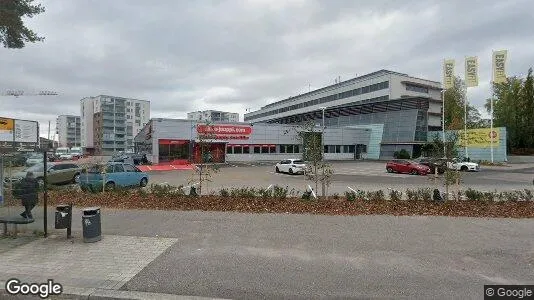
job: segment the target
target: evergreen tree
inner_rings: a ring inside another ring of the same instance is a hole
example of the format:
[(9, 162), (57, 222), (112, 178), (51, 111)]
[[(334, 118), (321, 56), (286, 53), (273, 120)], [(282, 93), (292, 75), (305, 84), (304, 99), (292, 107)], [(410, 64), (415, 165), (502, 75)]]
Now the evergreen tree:
[(0, 0), (0, 43), (6, 48), (23, 48), (26, 42), (32, 42), (43, 41), (44, 37), (40, 37), (34, 32), (25, 26), (22, 20), (23, 17), (31, 18), (35, 15), (37, 15), (45, 11), (45, 9), (41, 4), (35, 5), (31, 3), (35, 0)]

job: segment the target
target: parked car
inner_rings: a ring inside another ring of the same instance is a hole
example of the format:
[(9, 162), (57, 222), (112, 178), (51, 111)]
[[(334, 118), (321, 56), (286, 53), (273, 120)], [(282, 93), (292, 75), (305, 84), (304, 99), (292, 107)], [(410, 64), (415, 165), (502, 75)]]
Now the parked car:
[(38, 164), (43, 164), (44, 160), (44, 154), (40, 153), (31, 153), (26, 160), (25, 164), (29, 167)]
[(276, 164), (275, 169), (276, 173), (281, 173), (281, 172), (285, 173), (294, 174), (304, 173), (306, 168), (306, 165), (303, 160), (299, 159), (286, 159), (288, 160), (283, 160)]
[(73, 159), (78, 159), (83, 157), (82, 150), (82, 148), (78, 147), (73, 147), (72, 149), (71, 147), (69, 154), (71, 154)]
[(107, 190), (111, 190), (117, 187), (144, 187), (148, 184), (149, 176), (131, 164), (116, 162), (109, 162), (104, 165), (96, 165), (83, 172), (80, 177), (79, 184), (82, 190), (86, 191), (88, 190), (95, 191), (100, 190), (103, 186)]
[(438, 174), (442, 174), (446, 171), (447, 167), (447, 163), (445, 159), (439, 159), (433, 158), (422, 157), (418, 158), (413, 160), (413, 161), (420, 164), (427, 166), (430, 168), (430, 173), (434, 174), (436, 172), (436, 168)]
[(448, 168), (453, 170), (464, 171), (476, 171), (476, 172), (480, 171), (480, 167), (478, 163), (469, 162), (467, 161), (463, 161), (457, 158), (456, 158), (451, 161), (447, 163)]
[[(47, 163), (47, 182), (54, 185), (70, 183), (77, 183), (80, 177), (81, 169), (78, 165), (70, 163)], [(39, 163), (41, 164), (36, 164), (12, 175), (11, 177), (6, 177), (3, 182), (6, 184), (17, 182), (26, 176), (27, 172), (32, 172), (37, 180), (41, 186), (44, 184), (44, 163)]]
[(420, 164), (414, 161), (406, 160), (392, 160), (386, 163), (386, 171), (389, 173), (408, 173), (414, 175), (427, 175), (430, 171), (430, 167), (426, 166), (427, 165)]
[(148, 163), (148, 160), (146, 154), (135, 153), (131, 152), (127, 152), (123, 153), (120, 153), (113, 156), (110, 161), (113, 162), (120, 162), (132, 164), (137, 165), (143, 165)]
[(25, 155), (18, 153), (10, 153), (4, 155), (4, 166), (18, 167), (25, 166), (25, 165), (27, 158)]

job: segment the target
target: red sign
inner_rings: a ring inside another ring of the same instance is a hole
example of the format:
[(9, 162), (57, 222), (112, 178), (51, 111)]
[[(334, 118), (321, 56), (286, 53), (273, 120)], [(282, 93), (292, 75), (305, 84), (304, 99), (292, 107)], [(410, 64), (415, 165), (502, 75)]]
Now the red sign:
[(209, 134), (223, 134), (228, 135), (226, 134), (235, 135), (250, 135), (252, 132), (252, 127), (250, 126), (223, 125), (198, 125), (197, 127), (197, 131), (198, 133)]
[(163, 139), (159, 139), (159, 141), (158, 141), (160, 145), (183, 145), (188, 143), (188, 141), (186, 140), (181, 140)]

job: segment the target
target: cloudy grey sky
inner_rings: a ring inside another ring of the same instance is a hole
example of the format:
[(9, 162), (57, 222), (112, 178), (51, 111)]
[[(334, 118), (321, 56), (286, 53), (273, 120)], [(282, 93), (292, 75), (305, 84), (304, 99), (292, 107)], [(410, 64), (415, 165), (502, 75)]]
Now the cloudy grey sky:
[(269, 0), (155, 1), (37, 0), (46, 7), (46, 12), (27, 21), (30, 27), (46, 38), (45, 42), (29, 45), (23, 49), (0, 49), (0, 93), (10, 89), (34, 92), (51, 89), (61, 95), (45, 97), (0, 97), (0, 116), (40, 121), (42, 136), (46, 135), (49, 119), (54, 130), (56, 117), (60, 114), (79, 114), (79, 100), (84, 97), (105, 94), (151, 100), (151, 117), (184, 118), (187, 111), (206, 109), (220, 109), (244, 113), (247, 108), (254, 110), (268, 103), (307, 91), (309, 86), (319, 88), (332, 83), (338, 75), (344, 80), (381, 69), (388, 69), (441, 82), (441, 65), (444, 58), (456, 58), (456, 74), (462, 76), (464, 56), (479, 55), (480, 86), (469, 90), (469, 100), (479, 107), (490, 94), (491, 50), (509, 49), (508, 75), (524, 75), (534, 63), (534, 1), (528, 0), (487, 1), (391, 0)]

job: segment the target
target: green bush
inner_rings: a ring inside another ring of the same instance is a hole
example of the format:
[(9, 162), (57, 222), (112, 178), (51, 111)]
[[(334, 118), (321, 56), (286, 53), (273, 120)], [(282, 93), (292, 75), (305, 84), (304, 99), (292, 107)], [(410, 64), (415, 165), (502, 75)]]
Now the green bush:
[(514, 202), (519, 200), (518, 194), (516, 192), (512, 192), (506, 191), (507, 192), (502, 192), (500, 195), (501, 199), (505, 200), (506, 201), (510, 201)]
[(395, 151), (394, 154), (394, 158), (399, 159), (410, 159), (411, 157), (408, 151), (404, 149), (399, 150), (401, 151)]
[(361, 190), (357, 190), (356, 197), (356, 199), (361, 201), (368, 200), (367, 195), (367, 193), (366, 192)]
[(398, 201), (403, 199), (402, 198), (403, 193), (399, 191), (395, 190), (391, 189), (393, 190), (390, 190), (389, 195), (390, 200), (394, 201)]
[(333, 199), (338, 200), (340, 197), (341, 196), (337, 193), (334, 193), (332, 196)]
[(301, 199), (306, 200), (311, 200), (312, 195), (311, 191), (306, 191), (302, 194)]
[(263, 188), (259, 188), (257, 191), (259, 196), (263, 198), (272, 198), (273, 194), (272, 190), (270, 189)]
[(351, 191), (347, 191), (346, 193), (345, 191), (345, 198), (348, 199), (346, 200), (351, 202), (355, 201), (357, 196), (355, 192)]
[(383, 200), (385, 199), (385, 195), (383, 191), (381, 190), (377, 190), (379, 191), (371, 191), (367, 192), (367, 198), (371, 201), (378, 201)]
[(408, 189), (406, 191), (406, 195), (408, 199), (408, 200), (412, 201), (416, 201), (420, 200), (420, 195), (417, 191)]
[(417, 191), (419, 198), (420, 199), (426, 201), (431, 201), (432, 199), (432, 190), (429, 188), (422, 188)]
[(474, 190), (470, 188), (465, 191), (465, 195), (468, 200), (474, 201), (478, 201), (483, 199), (484, 195), (482, 192)]
[(232, 188), (230, 191), (230, 195), (231, 197), (240, 198), (252, 198), (256, 197), (256, 189), (252, 187), (251, 188), (245, 187), (241, 187), (243, 188)]
[(287, 196), (288, 192), (288, 188), (286, 186), (286, 188), (275, 185), (273, 188), (273, 197), (277, 199), (285, 199)]
[(485, 201), (495, 201), (496, 197), (496, 193), (492, 192), (483, 192), (482, 199)]
[(219, 191), (219, 195), (222, 197), (229, 197), (230, 194), (228, 190), (229, 189), (223, 188)]
[(148, 189), (150, 194), (152, 194), (158, 197), (180, 196), (184, 196), (185, 194), (184, 190), (182, 185), (178, 186), (178, 187), (167, 184), (151, 184)]

